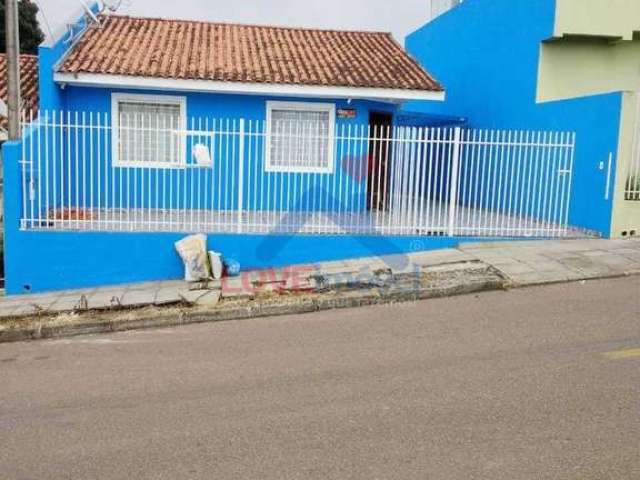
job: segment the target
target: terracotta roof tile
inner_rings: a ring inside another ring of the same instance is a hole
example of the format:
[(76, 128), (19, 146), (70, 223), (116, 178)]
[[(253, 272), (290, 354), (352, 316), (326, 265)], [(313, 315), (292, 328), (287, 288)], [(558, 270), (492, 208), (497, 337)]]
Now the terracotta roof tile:
[[(33, 55), (21, 54), (20, 59), (21, 90), (22, 104), (22, 110), (27, 112), (37, 110), (39, 101), (38, 82), (38, 57)], [(5, 54), (0, 54), (0, 98), (7, 103), (7, 63)], [(0, 120), (0, 127), (6, 128), (7, 119), (3, 116)]]
[(442, 87), (399, 46), (388, 33), (340, 31), (214, 23), (121, 16), (104, 16), (101, 27), (89, 30), (66, 58), (58, 71), (65, 73), (84, 73), (220, 81), (384, 88), (433, 91), (441, 91)]

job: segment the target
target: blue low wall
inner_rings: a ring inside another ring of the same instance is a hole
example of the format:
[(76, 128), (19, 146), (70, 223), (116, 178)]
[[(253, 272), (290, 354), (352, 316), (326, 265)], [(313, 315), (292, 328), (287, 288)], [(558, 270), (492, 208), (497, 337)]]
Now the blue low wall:
[[(8, 294), (16, 294), (157, 280), (180, 279), (184, 273), (182, 263), (174, 248), (174, 243), (185, 236), (183, 234), (167, 233), (115, 233), (19, 231), (14, 236), (19, 246), (10, 242), (6, 260), (6, 289)], [(425, 238), (421, 237), (315, 236), (243, 235), (208, 235), (208, 248), (222, 253), (224, 258), (237, 260), (243, 269), (266, 268), (333, 260), (453, 247), (461, 241), (470, 241), (474, 239), (442, 237)]]

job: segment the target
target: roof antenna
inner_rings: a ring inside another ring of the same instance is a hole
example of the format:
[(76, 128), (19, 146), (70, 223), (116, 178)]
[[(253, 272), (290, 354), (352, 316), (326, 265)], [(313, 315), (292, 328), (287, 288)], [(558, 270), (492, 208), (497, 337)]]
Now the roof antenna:
[[(91, 9), (87, 5), (84, 0), (79, 0), (87, 18), (87, 27), (92, 26), (89, 24), (100, 26), (100, 22), (98, 18)], [(67, 31), (68, 37), (64, 40), (66, 44), (67, 43), (71, 43), (75, 41), (78, 36), (81, 32), (76, 30), (76, 25), (72, 23), (67, 23)]]
[(85, 11), (85, 13), (94, 24), (100, 25), (100, 22), (96, 15), (93, 12), (87, 5), (84, 1), (85, 0), (80, 0), (80, 2), (82, 6)]
[(122, 0), (103, 0), (102, 2), (103, 6), (103, 10), (105, 8), (109, 10), (111, 12), (115, 12), (120, 8), (122, 4)]

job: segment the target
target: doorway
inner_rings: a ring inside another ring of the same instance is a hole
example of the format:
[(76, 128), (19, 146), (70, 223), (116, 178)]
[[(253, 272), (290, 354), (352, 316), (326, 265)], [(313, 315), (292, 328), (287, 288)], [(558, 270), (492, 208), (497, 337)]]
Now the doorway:
[(368, 174), (367, 177), (367, 206), (368, 210), (387, 210), (388, 206), (387, 196), (388, 182), (388, 164), (391, 139), (393, 134), (392, 127), (392, 114), (381, 112), (370, 112), (369, 117), (369, 123), (371, 135), (369, 141), (369, 153), (367, 165)]

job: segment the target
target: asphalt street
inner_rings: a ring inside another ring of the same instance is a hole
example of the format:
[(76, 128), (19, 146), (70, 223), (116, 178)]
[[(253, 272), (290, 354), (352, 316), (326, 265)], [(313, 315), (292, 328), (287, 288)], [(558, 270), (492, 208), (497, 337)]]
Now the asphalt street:
[(0, 345), (0, 478), (13, 479), (497, 479), (640, 479), (640, 276), (613, 280), (542, 287), (395, 305), (114, 334)]

